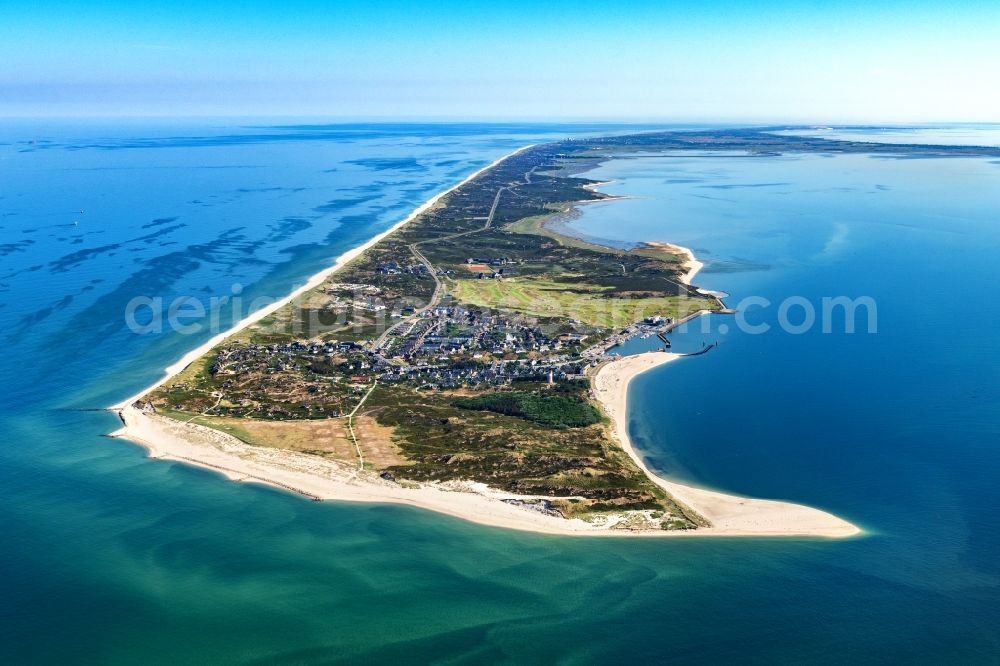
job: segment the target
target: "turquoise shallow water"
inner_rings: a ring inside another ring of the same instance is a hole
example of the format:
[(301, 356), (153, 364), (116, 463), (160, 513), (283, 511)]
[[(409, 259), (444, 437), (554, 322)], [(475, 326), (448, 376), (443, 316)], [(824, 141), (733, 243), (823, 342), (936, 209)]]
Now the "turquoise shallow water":
[[(995, 663), (1000, 647), (997, 482), (1000, 405), (993, 331), (999, 319), (995, 267), (1000, 229), (1000, 166), (988, 160), (898, 160), (863, 157), (667, 157), (618, 160), (588, 175), (616, 181), (605, 189), (634, 199), (587, 206), (572, 226), (582, 234), (624, 242), (659, 238), (688, 245), (710, 262), (697, 282), (741, 299), (870, 295), (878, 304), (878, 334), (741, 334), (733, 318), (711, 317), (711, 328), (674, 335), (679, 349), (719, 341), (719, 348), (642, 376), (632, 389), (632, 432), (653, 465), (675, 478), (732, 491), (815, 504), (859, 523), (869, 534), (855, 540), (574, 540), (493, 530), (403, 507), (316, 504), (266, 488), (231, 484), (206, 471), (146, 459), (142, 449), (100, 437), (117, 425), (110, 414), (88, 411), (137, 391), (199, 339), (189, 336), (142, 337), (126, 332), (120, 312), (135, 293), (220, 295), (238, 280), (249, 294), (279, 294), (467, 173), (521, 144), (595, 127), (437, 125), (295, 129), (208, 127), (4, 127), (0, 135), (0, 322), (6, 334), (0, 446), (0, 653), (8, 663), (331, 663), (336, 661), (575, 663), (638, 661), (881, 663), (887, 661)], [(751, 308), (747, 322), (776, 324), (775, 308)]]

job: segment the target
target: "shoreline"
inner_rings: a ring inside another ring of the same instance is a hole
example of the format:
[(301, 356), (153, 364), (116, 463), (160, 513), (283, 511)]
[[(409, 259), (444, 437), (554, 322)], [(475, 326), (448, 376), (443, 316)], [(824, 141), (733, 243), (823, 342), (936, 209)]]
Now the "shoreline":
[(286, 296), (271, 304), (257, 310), (236, 322), (228, 329), (214, 336), (196, 348), (186, 353), (177, 361), (164, 369), (164, 374), (160, 379), (129, 398), (108, 407), (108, 411), (119, 411), (160, 386), (181, 372), (191, 363), (229, 337), (256, 323), (308, 291), (320, 285), (328, 277), (365, 251), (410, 222), (434, 205), (442, 198), (509, 158), (533, 147), (538, 144), (529, 144), (506, 154), (471, 174), (455, 185), (435, 195), (416, 208), (406, 217), (362, 244), (346, 251), (337, 257), (332, 265), (310, 276), (306, 282)]
[(556, 536), (653, 537), (735, 536), (736, 532), (721, 532), (710, 530), (639, 530), (594, 524), (578, 518), (566, 519), (512, 503), (539, 499), (491, 489), (481, 483), (459, 482), (417, 484), (407, 487), (381, 479), (374, 471), (359, 472), (354, 465), (291, 451), (251, 446), (225, 433), (194, 424), (175, 421), (128, 406), (119, 412), (125, 426), (107, 436), (128, 441), (145, 448), (152, 459), (173, 461), (211, 471), (233, 482), (255, 483), (294, 493), (315, 501), (333, 501), (374, 504), (399, 504), (435, 512), (481, 525)]
[[(686, 257), (681, 266), (686, 269), (686, 273), (678, 278), (678, 282), (690, 287), (695, 277), (704, 268), (705, 263), (699, 260), (691, 249), (677, 244), (663, 241), (644, 241), (639, 243), (639, 247), (665, 250), (670, 253)], [(613, 184), (613, 180), (598, 181), (584, 185), (583, 189), (604, 194), (604, 198), (595, 200), (584, 200), (575, 202), (563, 211), (563, 215), (570, 214), (579, 206), (618, 200), (633, 199), (631, 195), (610, 195), (600, 192), (599, 188), (604, 185)], [(580, 236), (547, 226), (559, 216), (559, 213), (551, 218), (542, 222), (541, 226), (548, 229), (553, 233), (581, 242), (599, 244), (598, 240), (592, 240), (584, 235)], [(701, 289), (695, 290), (705, 295), (721, 298), (723, 293)]]
[(827, 512), (803, 505), (780, 501), (741, 497), (694, 487), (667, 480), (651, 471), (633, 447), (628, 432), (628, 394), (630, 382), (637, 376), (684, 356), (665, 352), (647, 352), (611, 361), (600, 367), (593, 380), (595, 395), (612, 422), (613, 433), (620, 445), (649, 478), (681, 503), (698, 513), (712, 523), (711, 527), (694, 530), (695, 534), (729, 536), (814, 536), (840, 538), (859, 535), (861, 531), (858, 527)]
[[(540, 499), (503, 492), (472, 482), (433, 483), (400, 485), (342, 462), (286, 450), (252, 446), (223, 432), (193, 423), (180, 422), (138, 409), (133, 403), (165, 383), (222, 341), (266, 317), (316, 286), (356, 257), (436, 204), (439, 200), (510, 157), (531, 148), (534, 144), (510, 152), (418, 206), (405, 218), (357, 247), (340, 254), (332, 265), (315, 274), (287, 296), (252, 313), (167, 366), (161, 378), (133, 396), (107, 408), (119, 416), (123, 426), (107, 436), (127, 440), (145, 448), (151, 458), (173, 460), (219, 473), (233, 481), (258, 483), (293, 492), (315, 500), (403, 504), (441, 513), (479, 524), (553, 535), (658, 537), (665, 536), (800, 536), (845, 537), (861, 533), (857, 527), (819, 510), (789, 503), (736, 497), (667, 481), (652, 473), (632, 447), (627, 432), (627, 395), (629, 383), (635, 376), (680, 356), (661, 352), (626, 357), (601, 366), (593, 378), (594, 392), (612, 422), (612, 435), (651, 481), (712, 523), (712, 527), (689, 530), (638, 530), (625, 527), (625, 517), (613, 514), (601, 523), (555, 516), (522, 504)], [(690, 249), (668, 243), (648, 243), (686, 256), (688, 273), (681, 280), (687, 285), (703, 266)]]
[(649, 352), (612, 361), (600, 367), (594, 378), (595, 395), (612, 422), (612, 435), (651, 481), (665, 490), (678, 502), (705, 517), (713, 526), (687, 530), (638, 530), (626, 527), (625, 517), (612, 515), (604, 525), (575, 518), (570, 520), (517, 504), (540, 499), (497, 490), (476, 482), (414, 483), (403, 485), (381, 479), (375, 471), (359, 471), (354, 464), (281, 449), (252, 446), (224, 432), (193, 423), (177, 421), (129, 405), (117, 411), (123, 426), (107, 436), (142, 446), (152, 459), (169, 460), (215, 472), (234, 482), (255, 483), (298, 494), (312, 500), (406, 505), (443, 514), (481, 525), (558, 536), (633, 537), (805, 537), (846, 538), (862, 533), (856, 526), (818, 509), (785, 502), (739, 497), (669, 481), (652, 473), (632, 446), (627, 431), (628, 387), (634, 377), (682, 357), (664, 352)]
[(413, 484), (407, 487), (381, 479), (374, 471), (359, 472), (355, 465), (290, 451), (251, 446), (225, 433), (194, 424), (175, 421), (128, 406), (119, 412), (124, 427), (107, 436), (132, 442), (147, 450), (150, 458), (174, 461), (215, 472), (232, 481), (256, 483), (295, 493), (316, 501), (332, 500), (345, 502), (407, 505), (488, 526), (555, 535), (636, 536), (644, 533), (600, 528), (580, 519), (567, 519), (520, 507), (507, 502), (531, 498), (493, 490), (477, 483)]
[(657, 249), (663, 249), (674, 254), (681, 255), (686, 258), (682, 265), (687, 271), (684, 275), (680, 277), (680, 282), (688, 286), (691, 286), (693, 279), (705, 266), (704, 262), (699, 261), (691, 249), (677, 244), (660, 241), (647, 241), (643, 243), (646, 247)]

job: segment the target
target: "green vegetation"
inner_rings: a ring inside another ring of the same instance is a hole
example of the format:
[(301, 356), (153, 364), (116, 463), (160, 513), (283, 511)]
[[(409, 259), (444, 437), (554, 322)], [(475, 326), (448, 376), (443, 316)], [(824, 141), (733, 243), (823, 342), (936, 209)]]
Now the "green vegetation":
[(600, 415), (591, 404), (578, 398), (534, 392), (516, 391), (501, 391), (468, 398), (459, 398), (454, 404), (463, 409), (493, 412), (522, 418), (543, 425), (558, 428), (577, 428), (592, 425), (600, 421)]
[[(553, 508), (568, 517), (588, 517), (596, 514), (646, 510), (662, 512), (663, 517), (678, 520), (688, 529), (705, 521), (678, 504), (644, 475), (625, 453), (611, 442), (603, 423), (558, 428), (509, 414), (463, 409), (456, 404), (470, 397), (447, 392), (421, 391), (379, 385), (368, 400), (365, 411), (382, 425), (392, 428), (393, 437), (407, 463), (385, 468), (398, 478), (419, 481), (471, 480), (520, 495), (560, 498), (552, 502)], [(581, 404), (588, 385), (579, 383), (560, 386), (556, 398)], [(517, 390), (529, 395), (545, 389), (538, 387), (537, 391), (526, 388)]]
[(562, 273), (557, 281), (540, 278), (516, 278), (504, 280), (487, 280), (465, 279), (455, 281), (453, 293), (456, 300), (478, 306), (522, 313), (528, 315), (574, 320), (601, 329), (619, 329), (651, 316), (657, 315), (679, 319), (701, 309), (715, 309), (717, 301), (686, 295), (667, 295), (662, 292), (645, 289), (633, 291), (615, 290), (613, 286), (589, 283), (581, 276), (576, 276), (580, 281), (573, 284), (569, 282), (574, 276)]
[[(355, 436), (367, 466), (390, 473), (402, 486), (425, 481), (475, 481), (522, 496), (569, 517), (598, 521), (608, 512), (625, 516), (620, 525), (627, 529), (688, 529), (706, 523), (654, 484), (615, 443), (589, 397), (584, 371), (601, 361), (614, 334), (653, 314), (678, 319), (699, 310), (721, 308), (721, 302), (681, 282), (683, 258), (661, 243), (624, 250), (566, 236), (545, 223), (572, 212), (574, 203), (605, 199), (579, 174), (616, 155), (661, 151), (737, 150), (752, 154), (772, 154), (777, 151), (957, 155), (998, 154), (996, 148), (895, 146), (778, 135), (757, 130), (724, 129), (701, 132), (667, 132), (571, 140), (536, 146), (508, 158), (446, 196), (412, 222), (381, 241), (298, 300), (227, 340), (146, 398), (165, 416), (212, 427), (255, 445), (287, 449), (349, 462), (356, 460)], [(350, 433), (344, 415), (353, 414)]]
[[(583, 353), (623, 328), (652, 315), (677, 318), (722, 305), (681, 282), (681, 258), (671, 252), (606, 247), (566, 236), (547, 228), (543, 222), (572, 208), (573, 203), (605, 198), (568, 171), (591, 165), (594, 151), (604, 152), (604, 145), (562, 141), (518, 153), (454, 191), (408, 225), (372, 247), (309, 293), (225, 342), (148, 397), (156, 409), (170, 417), (206, 425), (251, 443), (349, 461), (356, 454), (344, 421), (376, 381), (376, 387), (354, 416), (354, 433), (368, 463), (402, 482), (471, 480), (523, 496), (544, 498), (562, 515), (590, 519), (601, 514), (630, 512), (629, 527), (684, 529), (703, 523), (649, 480), (609, 436), (598, 409), (588, 400), (588, 383), (579, 379), (600, 354)], [(543, 381), (553, 372), (554, 385)]]
[(564, 213), (553, 209), (544, 215), (532, 216), (507, 224), (504, 228), (510, 233), (535, 235), (550, 238), (562, 246), (583, 249), (602, 253), (615, 252), (622, 254), (626, 252), (562, 234), (552, 228), (552, 223), (562, 217)]

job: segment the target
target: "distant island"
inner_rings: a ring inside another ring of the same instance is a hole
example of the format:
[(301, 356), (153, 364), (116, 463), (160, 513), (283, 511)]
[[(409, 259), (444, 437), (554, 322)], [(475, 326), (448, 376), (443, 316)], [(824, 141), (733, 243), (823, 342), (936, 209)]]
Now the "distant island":
[(663, 351), (619, 358), (615, 346), (635, 335), (663, 335), (680, 323), (706, 313), (728, 311), (719, 296), (691, 285), (700, 265), (690, 250), (655, 239), (635, 247), (613, 248), (567, 236), (550, 223), (579, 205), (611, 198), (597, 190), (600, 183), (578, 176), (605, 160), (634, 154), (672, 151), (857, 152), (902, 155), (996, 155), (998, 149), (861, 143), (782, 135), (756, 129), (650, 133), (563, 141), (519, 149), (426, 203), (390, 231), (352, 251), (279, 304), (256, 313), (175, 364), (158, 384), (114, 407), (125, 426), (114, 434), (146, 446), (152, 454), (214, 469), (233, 479), (269, 483), (313, 498), (410, 504), (490, 525), (561, 534), (606, 535), (780, 535), (851, 536), (858, 528), (823, 511), (788, 503), (737, 497), (672, 483), (653, 475), (629, 444), (626, 391), (631, 377), (681, 356)]

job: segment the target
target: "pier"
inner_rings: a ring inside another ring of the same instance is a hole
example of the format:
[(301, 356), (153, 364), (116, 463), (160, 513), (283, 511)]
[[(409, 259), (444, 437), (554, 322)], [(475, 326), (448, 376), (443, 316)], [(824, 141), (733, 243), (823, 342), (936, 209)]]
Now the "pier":
[(726, 308), (722, 310), (714, 310), (702, 309), (676, 320), (670, 320), (665, 323), (652, 323), (646, 322), (634, 324), (616, 334), (581, 352), (581, 358), (590, 361), (597, 361), (617, 346), (638, 335), (651, 335), (655, 333), (663, 343), (666, 350), (672, 347), (671, 342), (666, 338), (666, 334), (703, 315), (710, 314), (735, 314), (735, 309)]
[(698, 351), (684, 354), (681, 355), (686, 357), (691, 356), (695, 356), (702, 355), (708, 353), (712, 349), (718, 346), (718, 342), (707, 345)]

